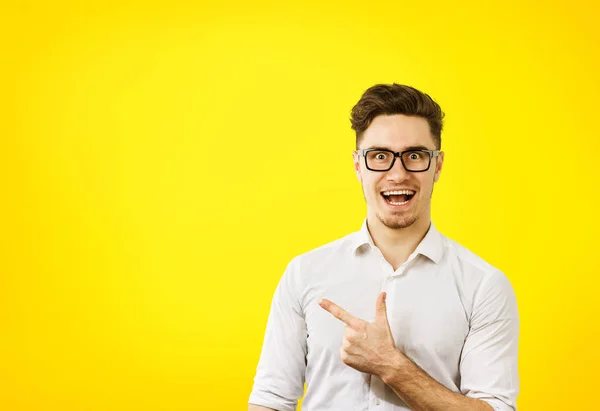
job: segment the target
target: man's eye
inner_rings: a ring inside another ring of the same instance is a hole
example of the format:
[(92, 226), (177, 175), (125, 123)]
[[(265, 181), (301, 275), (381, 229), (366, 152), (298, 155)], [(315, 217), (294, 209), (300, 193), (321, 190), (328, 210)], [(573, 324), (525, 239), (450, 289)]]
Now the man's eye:
[(383, 160), (387, 158), (386, 154), (382, 153), (378, 153), (375, 158), (379, 160)]
[(420, 159), (420, 155), (417, 153), (411, 153), (409, 157), (412, 160), (416, 160)]

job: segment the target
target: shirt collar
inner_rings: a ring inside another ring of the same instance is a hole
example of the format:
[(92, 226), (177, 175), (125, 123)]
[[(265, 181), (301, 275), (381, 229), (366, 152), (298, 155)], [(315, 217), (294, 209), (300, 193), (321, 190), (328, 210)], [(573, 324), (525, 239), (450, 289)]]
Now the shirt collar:
[[(436, 228), (433, 222), (431, 222), (428, 231), (413, 253), (414, 255), (421, 254), (425, 256), (437, 264), (440, 262), (443, 254), (443, 241), (441, 233)], [(356, 232), (354, 238), (352, 246), (352, 252), (357, 255), (364, 251), (375, 247), (374, 243), (367, 227), (367, 221), (365, 217), (360, 230)]]

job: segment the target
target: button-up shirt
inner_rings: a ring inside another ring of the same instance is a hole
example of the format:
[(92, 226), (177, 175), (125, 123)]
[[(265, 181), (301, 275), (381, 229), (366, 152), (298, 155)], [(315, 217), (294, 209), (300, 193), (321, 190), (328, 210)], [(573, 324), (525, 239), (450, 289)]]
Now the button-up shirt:
[(387, 318), (397, 347), (433, 378), (451, 391), (488, 402), (497, 411), (515, 410), (520, 385), (517, 364), (519, 321), (515, 295), (509, 280), (502, 272), (454, 241), (441, 234), (432, 223), (427, 233), (407, 260), (395, 271), (372, 241), (365, 221), (359, 231), (294, 258), (288, 265), (274, 293), (259, 362), (249, 403), (283, 411), (295, 410), (307, 384), (302, 406), (303, 411), (356, 410), (397, 411), (410, 409), (395, 392), (377, 376), (361, 372), (344, 364), (339, 356), (345, 325), (318, 305), (319, 298), (327, 298), (358, 318), (368, 321), (375, 320), (375, 301), (381, 292), (386, 291)]

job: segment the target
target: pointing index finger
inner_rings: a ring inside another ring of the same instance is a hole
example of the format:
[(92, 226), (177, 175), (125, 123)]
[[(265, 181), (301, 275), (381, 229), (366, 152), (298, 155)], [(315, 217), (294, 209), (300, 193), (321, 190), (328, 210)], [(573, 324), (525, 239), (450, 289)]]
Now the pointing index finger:
[(336, 304), (326, 299), (319, 300), (319, 305), (324, 309), (340, 320), (345, 323), (349, 326), (354, 329), (359, 329), (362, 325), (363, 321), (353, 316), (343, 309)]

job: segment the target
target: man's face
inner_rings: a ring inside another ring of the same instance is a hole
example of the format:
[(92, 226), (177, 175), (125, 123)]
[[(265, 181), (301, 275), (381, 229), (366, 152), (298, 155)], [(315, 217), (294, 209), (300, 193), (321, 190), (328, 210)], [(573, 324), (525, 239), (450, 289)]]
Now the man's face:
[[(405, 170), (400, 159), (396, 158), (393, 166), (390, 170), (382, 172), (368, 170), (365, 165), (365, 158), (354, 153), (354, 164), (358, 179), (362, 184), (363, 191), (368, 209), (368, 217), (371, 222), (375, 217), (387, 227), (395, 229), (408, 227), (420, 219), (430, 219), (430, 204), (434, 183), (438, 181), (441, 171), (443, 160), (443, 152), (436, 158), (432, 158), (429, 170), (422, 172), (410, 172)], [(421, 148), (432, 150), (436, 149), (427, 121), (420, 117), (400, 115), (380, 115), (375, 118), (364, 133), (359, 149), (383, 148), (396, 152)], [(410, 190), (414, 195), (383, 195), (388, 191)]]

